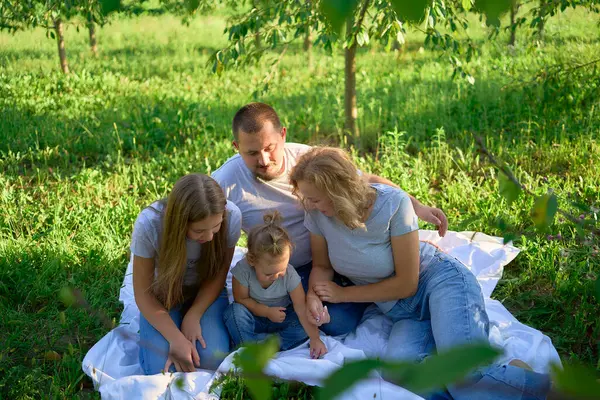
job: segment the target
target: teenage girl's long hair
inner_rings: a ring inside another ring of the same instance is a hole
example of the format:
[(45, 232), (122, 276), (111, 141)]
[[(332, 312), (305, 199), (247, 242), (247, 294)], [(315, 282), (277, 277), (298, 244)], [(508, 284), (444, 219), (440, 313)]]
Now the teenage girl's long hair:
[(183, 285), (187, 262), (186, 240), (189, 223), (193, 223), (218, 214), (223, 215), (223, 222), (218, 232), (213, 236), (213, 240), (202, 244), (201, 255), (195, 267), (198, 273), (198, 286), (206, 280), (212, 280), (224, 266), (224, 261), (227, 248), (227, 226), (226, 199), (223, 191), (216, 181), (207, 175), (199, 174), (190, 174), (178, 179), (167, 199), (160, 200), (164, 206), (158, 261), (158, 274), (152, 287), (155, 294), (168, 310), (183, 301)]

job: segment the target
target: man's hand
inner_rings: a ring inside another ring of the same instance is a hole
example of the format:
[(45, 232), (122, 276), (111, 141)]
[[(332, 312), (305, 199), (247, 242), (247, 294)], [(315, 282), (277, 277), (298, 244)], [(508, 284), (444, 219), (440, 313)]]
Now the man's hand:
[(427, 206), (423, 205), (418, 206), (420, 207), (415, 208), (415, 212), (419, 219), (437, 226), (439, 235), (442, 237), (446, 234), (448, 226), (448, 222), (446, 217), (444, 213), (441, 209)]

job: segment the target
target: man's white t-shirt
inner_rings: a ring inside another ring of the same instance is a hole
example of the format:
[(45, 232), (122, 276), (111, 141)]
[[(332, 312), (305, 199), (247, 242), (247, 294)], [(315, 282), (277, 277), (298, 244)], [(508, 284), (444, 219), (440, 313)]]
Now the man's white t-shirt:
[(247, 233), (254, 227), (263, 223), (263, 217), (265, 213), (275, 210), (279, 211), (283, 218), (282, 225), (288, 232), (294, 245), (293, 253), (290, 259), (290, 264), (297, 268), (311, 262), (310, 237), (309, 232), (304, 225), (304, 210), (300, 202), (292, 193), (292, 186), (289, 181), (289, 175), (297, 160), (302, 155), (312, 147), (306, 145), (293, 143), (286, 143), (284, 147), (284, 171), (281, 176), (275, 179), (268, 181), (255, 177), (247, 167), (239, 154), (230, 158), (218, 169), (212, 173), (212, 177), (217, 181), (224, 191), (228, 200), (233, 202), (240, 209), (242, 216), (242, 230)]

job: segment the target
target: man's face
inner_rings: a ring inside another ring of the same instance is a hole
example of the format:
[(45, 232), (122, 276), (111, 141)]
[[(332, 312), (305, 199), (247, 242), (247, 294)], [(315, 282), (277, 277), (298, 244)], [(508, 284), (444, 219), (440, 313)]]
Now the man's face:
[(284, 170), (284, 147), (286, 135), (286, 128), (284, 127), (279, 131), (274, 128), (271, 122), (267, 120), (264, 123), (262, 130), (254, 134), (248, 134), (242, 131), (239, 131), (238, 140), (233, 142), (234, 146), (239, 152), (248, 169), (256, 176), (266, 180), (271, 180), (280, 176)]

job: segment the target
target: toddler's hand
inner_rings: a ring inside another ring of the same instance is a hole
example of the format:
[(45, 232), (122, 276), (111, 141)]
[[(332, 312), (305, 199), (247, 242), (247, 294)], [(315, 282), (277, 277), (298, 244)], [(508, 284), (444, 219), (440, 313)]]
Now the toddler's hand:
[(277, 323), (282, 323), (285, 319), (286, 318), (285, 307), (269, 307), (268, 313), (267, 316), (270, 321)]
[(318, 339), (311, 340), (310, 343), (310, 354), (311, 358), (316, 359), (320, 358), (325, 355), (328, 351), (327, 348), (320, 338), (316, 338)]

